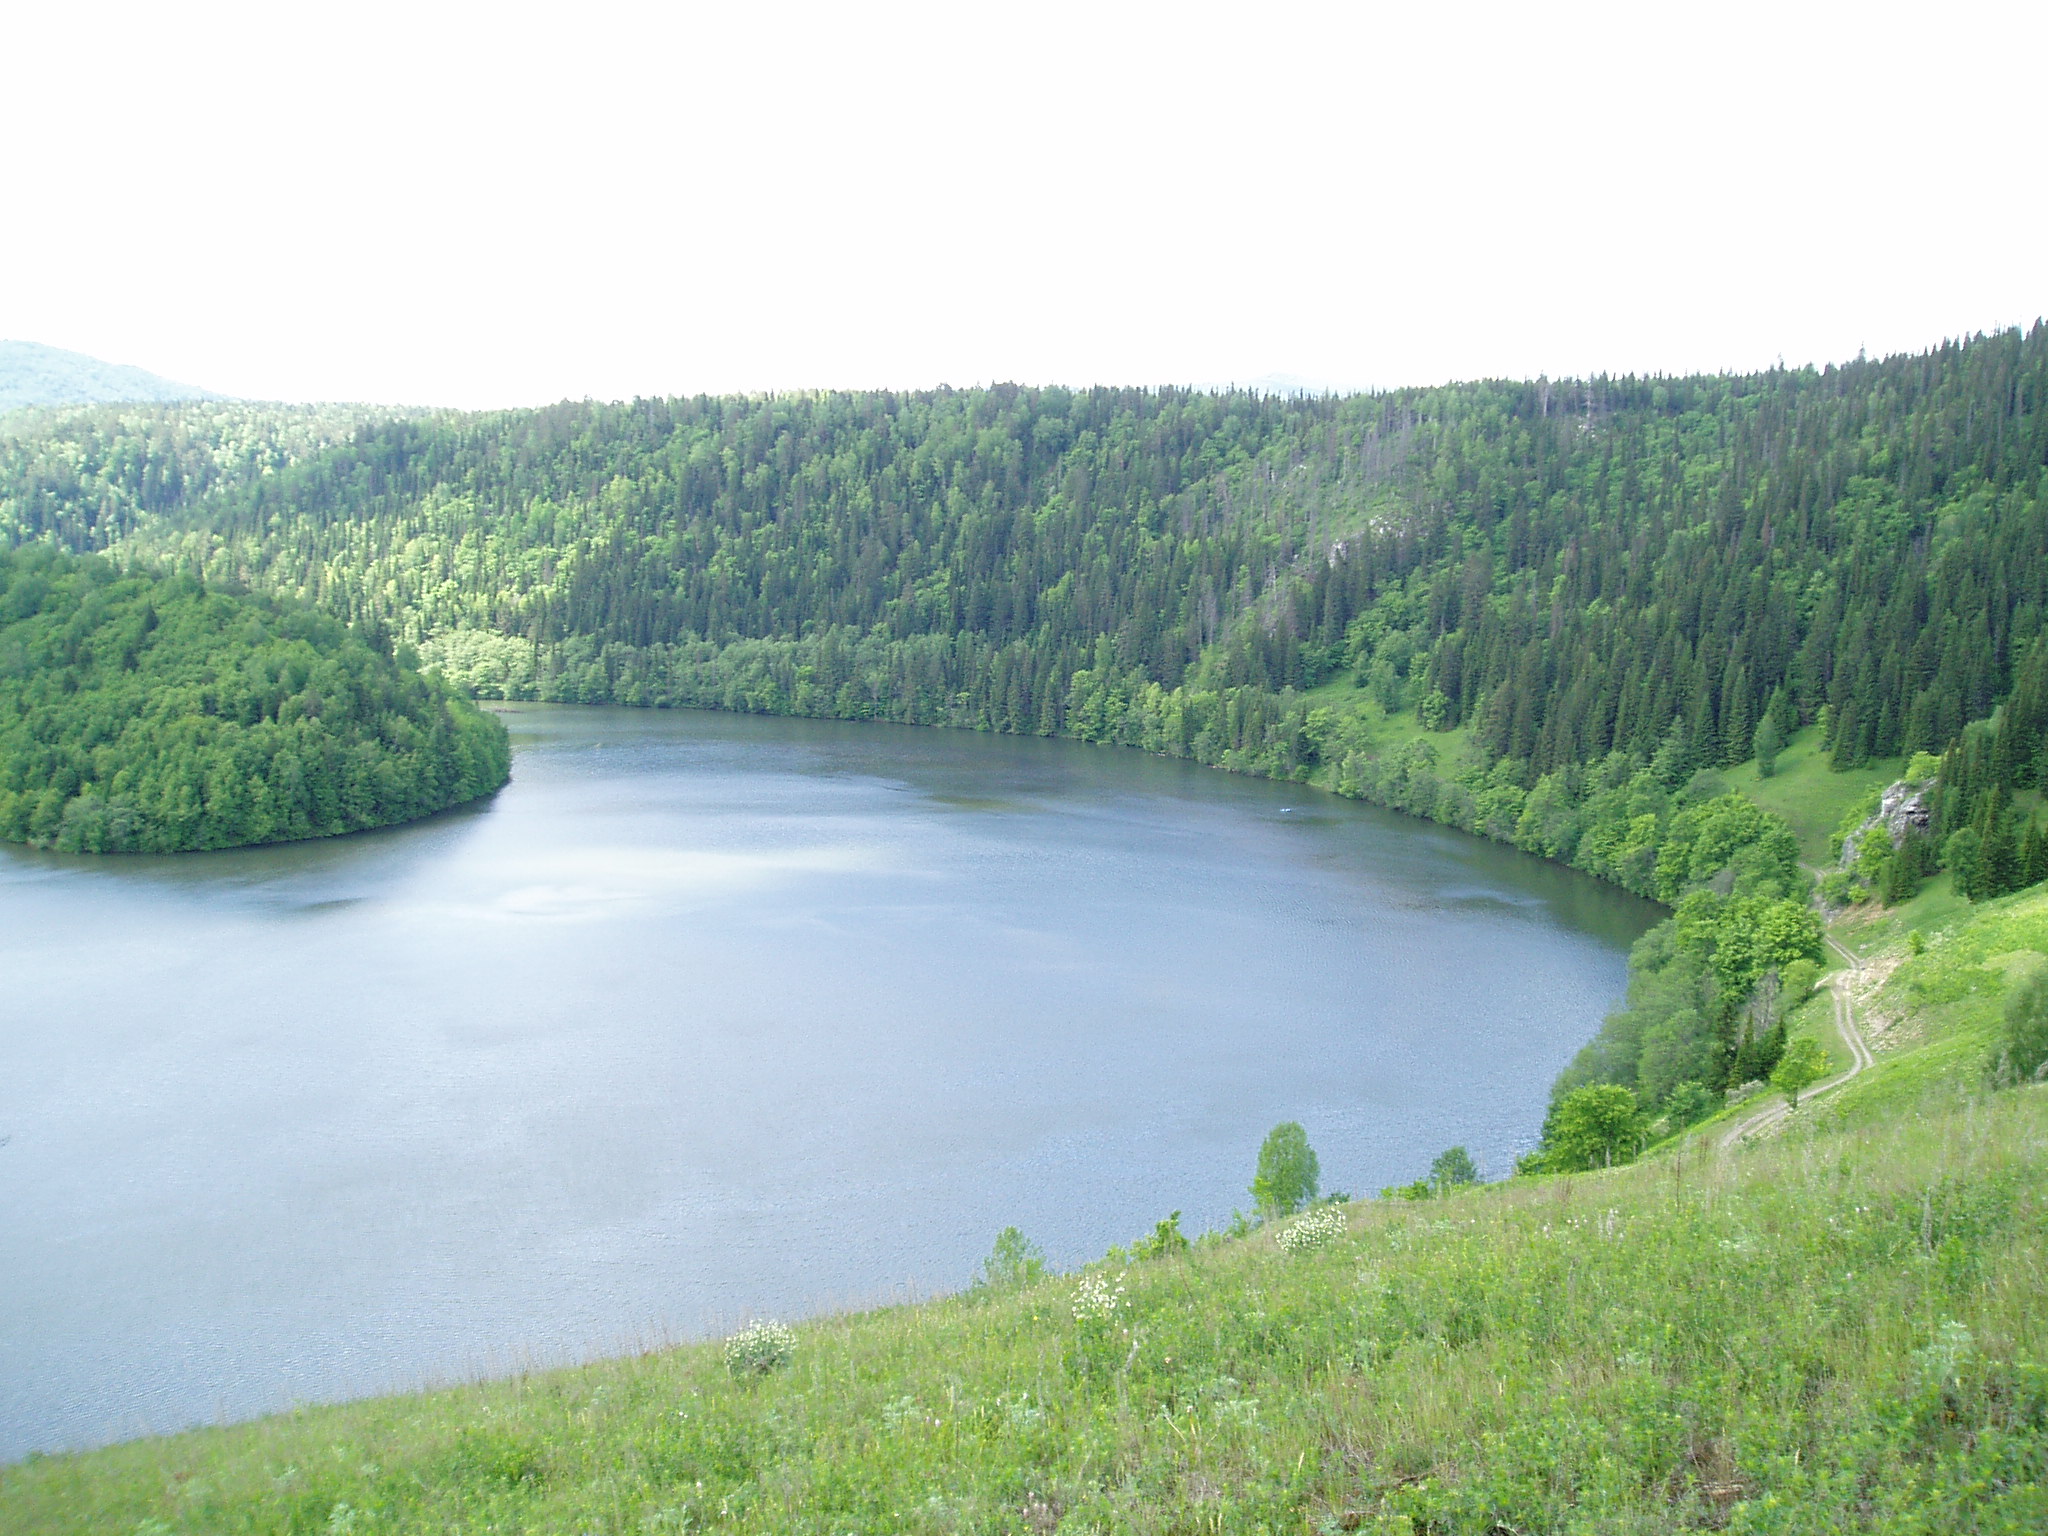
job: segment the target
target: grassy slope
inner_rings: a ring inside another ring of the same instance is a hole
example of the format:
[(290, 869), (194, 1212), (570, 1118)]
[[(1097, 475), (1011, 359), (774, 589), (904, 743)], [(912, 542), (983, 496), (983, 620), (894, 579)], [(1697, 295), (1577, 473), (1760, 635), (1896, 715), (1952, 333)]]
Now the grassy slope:
[[(1910, 1111), (1929, 1092), (1959, 1093), (1978, 1081), (1997, 1034), (2005, 996), (2014, 982), (2048, 962), (2048, 886), (2038, 886), (1974, 908), (1948, 894), (1943, 888), (1922, 893), (1917, 918), (1910, 903), (1868, 924), (1863, 940), (1879, 957), (1872, 970), (1881, 979), (1864, 1004), (1866, 1033), (1879, 1056), (1878, 1066), (1846, 1094), (1838, 1112), (1866, 1123), (1890, 1113)], [(1906, 946), (1907, 933), (1922, 933), (1926, 952), (1915, 957)]]
[(1768, 780), (1759, 776), (1753, 759), (1723, 773), (1730, 787), (1786, 818), (1799, 840), (1803, 860), (1822, 867), (1830, 863), (1829, 838), (1851, 806), (1861, 797), (1898, 779), (1904, 765), (1901, 759), (1886, 759), (1861, 768), (1838, 773), (1831, 770), (1820, 747), (1818, 726), (1808, 727), (1798, 732), (1776, 762), (1777, 771)]
[(10, 1532), (759, 1531), (1303, 1530), (1460, 1531), (2035, 1531), (2048, 1523), (2048, 1332), (2048, 1088), (1985, 1096), (1980, 1063), (2000, 993), (2031, 952), (2048, 964), (2048, 890), (1964, 913), (1891, 974), (1876, 1004), (1910, 1001), (1917, 1020), (1872, 1072), (1768, 1145), (1724, 1160), (1694, 1144), (1612, 1174), (1497, 1185), (1442, 1202), (1352, 1206), (1350, 1231), (1317, 1253), (1288, 1255), (1265, 1233), (1130, 1267), (1123, 1305), (1109, 1323), (1076, 1322), (1073, 1276), (988, 1300), (959, 1298), (804, 1325), (792, 1367), (762, 1380), (731, 1380), (714, 1344), (432, 1394), (380, 1399), (29, 1463), (0, 1472), (0, 1528)]

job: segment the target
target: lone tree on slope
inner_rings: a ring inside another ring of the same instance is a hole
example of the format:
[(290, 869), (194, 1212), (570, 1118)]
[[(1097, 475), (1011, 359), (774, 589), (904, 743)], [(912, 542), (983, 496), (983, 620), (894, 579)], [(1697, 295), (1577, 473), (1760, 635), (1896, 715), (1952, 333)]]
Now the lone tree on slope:
[(1824, 1048), (1812, 1036), (1800, 1036), (1787, 1044), (1771, 1076), (1771, 1085), (1785, 1094), (1790, 1105), (1796, 1109), (1801, 1093), (1827, 1075), (1831, 1064)]
[(1262, 1212), (1270, 1217), (1286, 1216), (1300, 1209), (1316, 1197), (1319, 1183), (1319, 1162), (1300, 1123), (1286, 1122), (1271, 1129), (1261, 1146), (1251, 1192)]
[(1453, 1188), (1478, 1182), (1478, 1170), (1465, 1146), (1459, 1145), (1450, 1148), (1437, 1156), (1431, 1166), (1429, 1182), (1436, 1193), (1441, 1195)]

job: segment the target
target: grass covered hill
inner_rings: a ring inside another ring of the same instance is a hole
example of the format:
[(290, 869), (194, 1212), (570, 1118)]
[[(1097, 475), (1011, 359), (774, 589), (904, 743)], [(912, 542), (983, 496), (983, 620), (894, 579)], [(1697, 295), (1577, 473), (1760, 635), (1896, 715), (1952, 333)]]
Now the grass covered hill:
[(40, 1533), (778, 1532), (789, 1533), (1375, 1532), (1383, 1536), (1670, 1536), (1674, 1533), (2038, 1533), (2048, 1517), (2048, 1087), (1996, 1088), (1987, 1067), (2019, 978), (2048, 963), (2048, 895), (2035, 891), (1931, 922), (1916, 949), (1898, 934), (1868, 933), (1875, 1007), (1909, 1010), (1878, 1038), (1878, 1064), (1828, 1099), (1806, 1101), (1771, 1139), (1723, 1153), (1724, 1120), (1612, 1172), (1517, 1180), (1416, 1199), (1324, 1206), (1235, 1238), (1149, 1239), (1076, 1275), (1034, 1276), (1029, 1263), (991, 1264), (991, 1283), (960, 1297), (483, 1385), (320, 1408), (69, 1456), (43, 1457), (0, 1471), (0, 1528)]
[(324, 836), (410, 820), (491, 792), (508, 778), (510, 744), (500, 723), (333, 620), (292, 603), (209, 591), (193, 578), (122, 575), (105, 562), (34, 551), (0, 554), (0, 838), (77, 852), (165, 852)]

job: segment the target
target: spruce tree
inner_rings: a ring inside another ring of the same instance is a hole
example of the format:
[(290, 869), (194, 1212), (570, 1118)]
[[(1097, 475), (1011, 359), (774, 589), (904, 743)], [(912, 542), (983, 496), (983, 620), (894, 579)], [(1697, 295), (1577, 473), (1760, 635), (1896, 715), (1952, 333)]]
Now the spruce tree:
[(1982, 838), (1974, 827), (1966, 826), (1949, 836), (1943, 847), (1943, 865), (1950, 873), (1957, 893), (1973, 901), (1983, 899), (1982, 868)]
[(1767, 712), (1756, 728), (1752, 745), (1759, 776), (1763, 778), (1774, 777), (1776, 770), (1776, 761), (1785, 744), (1784, 736), (1775, 714)]

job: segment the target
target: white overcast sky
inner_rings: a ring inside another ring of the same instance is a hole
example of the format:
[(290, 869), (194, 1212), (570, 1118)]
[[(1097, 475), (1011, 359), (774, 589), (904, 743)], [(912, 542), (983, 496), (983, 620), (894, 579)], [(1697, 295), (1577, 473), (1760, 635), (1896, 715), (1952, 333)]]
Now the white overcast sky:
[(2048, 313), (2048, 138), (2041, 106), (2048, 4), (1235, 4), (797, 4), (107, 3), (7, 0), (0, 17), (0, 336), (43, 341), (248, 397), (493, 405), (653, 393), (982, 382), (1214, 382), (1279, 374), (1350, 388), (1505, 375), (1740, 368), (1909, 349)]

